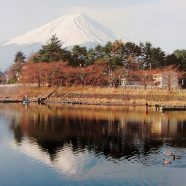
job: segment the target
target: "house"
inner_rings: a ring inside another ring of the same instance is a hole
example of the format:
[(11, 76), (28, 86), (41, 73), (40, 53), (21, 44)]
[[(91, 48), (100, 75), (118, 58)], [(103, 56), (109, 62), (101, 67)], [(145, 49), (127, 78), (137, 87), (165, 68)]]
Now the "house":
[(180, 88), (179, 82), (179, 78), (177, 72), (173, 71), (161, 71), (163, 72), (155, 71), (156, 70), (145, 73), (143, 72), (144, 76), (143, 76), (138, 73), (139, 75), (137, 76), (129, 77), (120, 79), (120, 86), (127, 87), (144, 88), (144, 86), (147, 88), (152, 88), (167, 89), (176, 89)]
[(172, 71), (165, 71), (161, 72), (152, 74), (153, 82), (154, 82), (154, 86), (158, 87), (159, 88), (165, 88), (169, 87), (173, 89), (177, 89), (181, 87), (179, 85), (179, 81), (178, 74), (176, 72)]
[(139, 80), (131, 78), (121, 78), (120, 81), (120, 86), (140, 86), (141, 85), (142, 87), (143, 83), (143, 82)]

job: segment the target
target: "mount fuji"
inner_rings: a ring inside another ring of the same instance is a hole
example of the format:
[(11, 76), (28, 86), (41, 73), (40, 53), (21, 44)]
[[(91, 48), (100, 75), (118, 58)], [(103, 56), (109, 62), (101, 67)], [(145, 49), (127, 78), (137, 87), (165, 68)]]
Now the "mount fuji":
[(97, 45), (98, 44), (102, 45), (108, 42), (108, 41), (112, 41), (116, 39), (114, 32), (94, 20), (86, 15), (81, 13), (76, 14), (71, 14), (63, 16), (52, 21), (40, 27), (30, 31), (23, 35), (11, 39), (5, 42), (0, 45), (0, 59), (2, 62), (0, 68), (4, 69), (8, 67), (13, 61), (14, 56), (16, 52), (20, 50), (24, 52), (27, 56), (36, 51), (44, 44), (49, 41), (52, 35), (56, 35), (61, 41), (64, 48), (71, 48), (75, 45), (85, 46), (89, 48)]
[(63, 43), (64, 47), (69, 47), (75, 45), (85, 45), (85, 46), (90, 43), (99, 44), (104, 44), (108, 41), (114, 40), (115, 38), (114, 33), (110, 30), (102, 25), (98, 23), (86, 15), (81, 13), (77, 13), (79, 14), (74, 14), (66, 15), (55, 20), (39, 28), (33, 30), (29, 32), (22, 36), (17, 37), (9, 40), (8, 42), (4, 43), (4, 46), (12, 44), (21, 45), (31, 45), (29, 44), (39, 43), (44, 44), (52, 35), (56, 34)]

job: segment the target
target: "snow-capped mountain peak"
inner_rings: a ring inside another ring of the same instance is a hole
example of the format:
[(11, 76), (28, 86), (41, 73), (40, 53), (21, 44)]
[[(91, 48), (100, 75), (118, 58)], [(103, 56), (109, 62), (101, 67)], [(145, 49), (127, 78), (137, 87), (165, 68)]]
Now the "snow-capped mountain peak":
[(5, 43), (4, 42), (4, 46), (11, 45), (29, 45), (37, 43), (39, 44), (43, 44), (47, 42), (52, 35), (56, 34), (58, 38), (62, 41), (64, 47), (69, 47), (75, 45), (85, 45), (83, 46), (99, 44), (104, 44), (109, 41), (116, 39), (116, 38), (113, 32), (107, 28), (100, 24), (95, 21), (86, 15), (81, 13), (77, 13), (79, 14), (71, 14), (60, 17), (51, 22), (36, 29), (32, 30), (21, 36), (11, 39)]

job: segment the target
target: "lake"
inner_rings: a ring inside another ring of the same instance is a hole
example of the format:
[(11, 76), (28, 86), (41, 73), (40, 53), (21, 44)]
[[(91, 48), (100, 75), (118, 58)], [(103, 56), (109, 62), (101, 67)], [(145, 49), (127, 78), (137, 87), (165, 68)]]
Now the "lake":
[[(150, 107), (148, 111), (143, 107), (132, 107), (126, 106), (121, 107), (70, 105), (30, 105), (26, 106), (21, 104), (0, 104), (0, 186), (30, 186), (37, 185), (42, 186), (65, 185), (89, 185), (126, 185), (124, 186), (148, 185), (153, 186), (157, 185), (178, 186), (185, 186), (186, 180), (186, 112), (172, 112), (162, 113), (155, 111)], [(163, 159), (170, 160), (172, 164), (163, 164)], [(173, 160), (171, 153), (182, 158)]]

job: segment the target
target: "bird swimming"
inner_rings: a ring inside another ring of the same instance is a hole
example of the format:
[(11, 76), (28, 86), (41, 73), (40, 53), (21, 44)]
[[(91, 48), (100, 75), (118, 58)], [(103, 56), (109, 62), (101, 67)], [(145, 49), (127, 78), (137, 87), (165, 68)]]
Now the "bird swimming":
[(174, 159), (173, 160), (177, 159), (181, 159), (181, 156), (177, 156), (171, 152), (169, 151), (165, 153), (166, 156), (170, 156)]
[(170, 162), (172, 161), (168, 160), (163, 159), (163, 165), (170, 164), (172, 163)]
[(175, 156), (174, 154), (170, 156), (174, 157), (173, 158), (173, 160), (177, 159), (181, 159), (181, 156)]
[(175, 155), (171, 152), (169, 151), (164, 154), (167, 156), (171, 156)]

